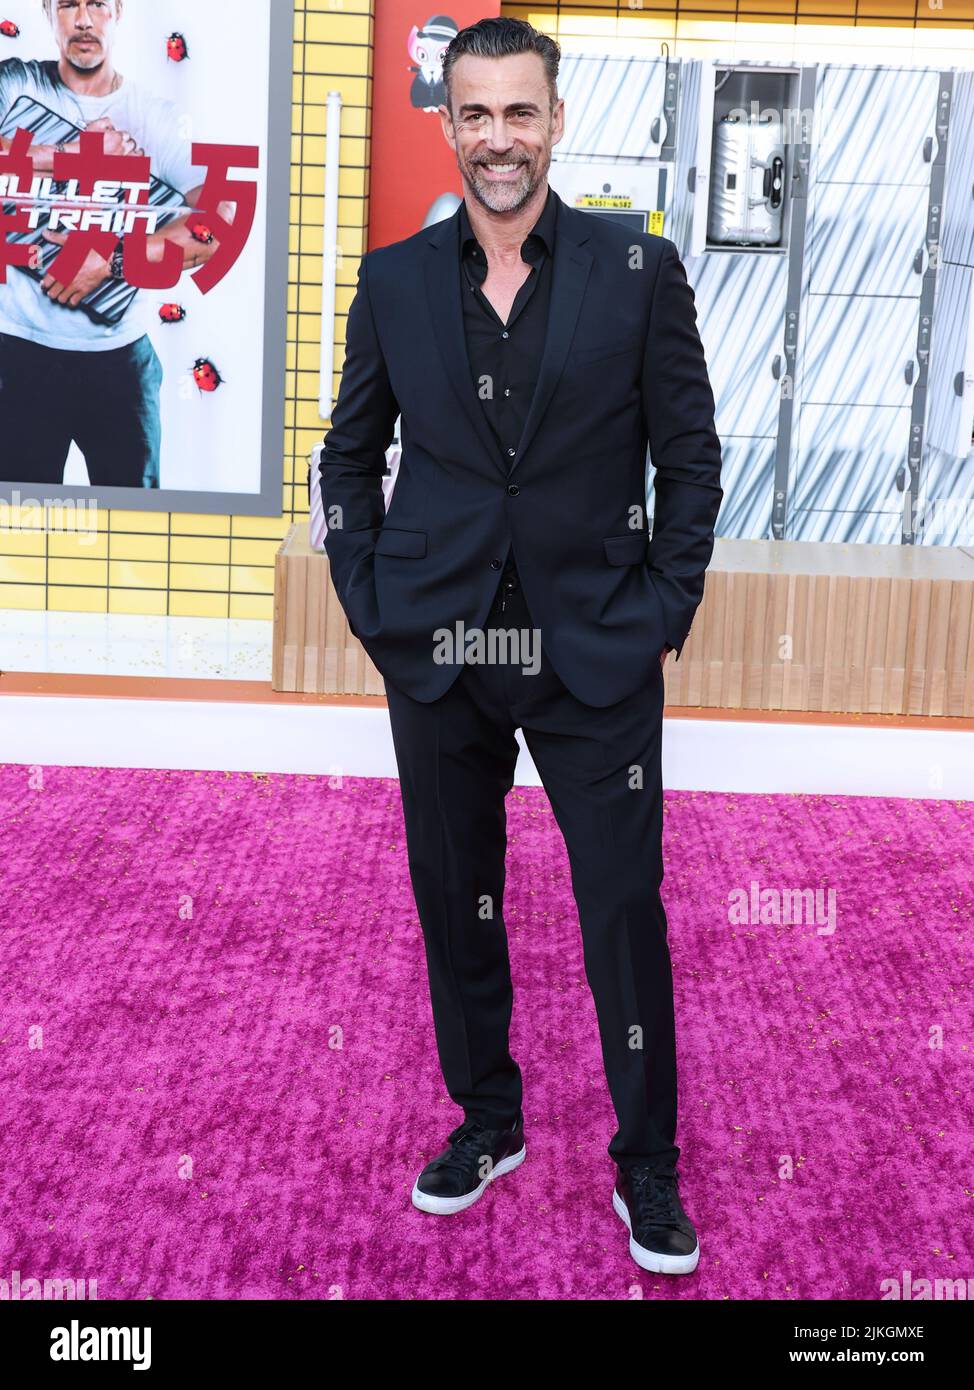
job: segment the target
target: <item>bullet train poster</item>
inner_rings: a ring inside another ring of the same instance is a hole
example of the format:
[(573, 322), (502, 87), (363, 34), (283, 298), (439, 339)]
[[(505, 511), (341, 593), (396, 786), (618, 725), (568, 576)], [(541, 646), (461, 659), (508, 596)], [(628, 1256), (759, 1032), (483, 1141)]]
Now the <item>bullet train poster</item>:
[(280, 515), (282, 499), (293, 6), (283, 0), (53, 0), (0, 0), (0, 503), (81, 500), (119, 509)]

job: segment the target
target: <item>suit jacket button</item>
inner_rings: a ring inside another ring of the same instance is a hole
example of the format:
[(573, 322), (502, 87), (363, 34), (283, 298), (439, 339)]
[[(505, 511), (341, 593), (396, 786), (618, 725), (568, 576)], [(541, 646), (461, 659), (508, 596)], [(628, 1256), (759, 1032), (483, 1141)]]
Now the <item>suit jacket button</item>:
[(508, 495), (512, 497), (519, 495), (519, 486), (515, 484), (510, 484), (507, 489)]
[(490, 567), (495, 570), (501, 569), (502, 565), (502, 560), (498, 558), (493, 558), (490, 563)]

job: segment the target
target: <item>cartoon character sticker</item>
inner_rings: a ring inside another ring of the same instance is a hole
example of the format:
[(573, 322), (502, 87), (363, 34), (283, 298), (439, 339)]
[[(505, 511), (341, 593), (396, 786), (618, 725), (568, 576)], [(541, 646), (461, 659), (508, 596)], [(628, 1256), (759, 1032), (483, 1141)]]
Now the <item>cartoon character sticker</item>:
[(458, 32), (458, 24), (448, 15), (437, 14), (430, 17), (421, 29), (412, 28), (407, 44), (409, 55), (413, 60), (409, 70), (415, 73), (410, 92), (411, 106), (429, 112), (435, 112), (441, 104), (446, 104), (446, 93), (442, 78), (442, 60), (445, 49)]

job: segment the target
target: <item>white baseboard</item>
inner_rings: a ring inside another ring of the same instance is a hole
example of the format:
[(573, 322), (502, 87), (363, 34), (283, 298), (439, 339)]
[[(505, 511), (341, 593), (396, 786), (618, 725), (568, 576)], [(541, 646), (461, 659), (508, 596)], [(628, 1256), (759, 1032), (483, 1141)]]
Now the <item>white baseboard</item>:
[[(397, 777), (387, 710), (379, 708), (173, 700), (11, 695), (0, 698), (0, 761), (17, 764), (170, 768)], [(798, 793), (803, 792), (974, 800), (974, 734), (933, 728), (894, 728), (731, 721), (665, 717), (663, 739), (664, 786), (689, 790)], [(520, 785), (541, 784), (520, 732), (521, 753), (515, 778)]]

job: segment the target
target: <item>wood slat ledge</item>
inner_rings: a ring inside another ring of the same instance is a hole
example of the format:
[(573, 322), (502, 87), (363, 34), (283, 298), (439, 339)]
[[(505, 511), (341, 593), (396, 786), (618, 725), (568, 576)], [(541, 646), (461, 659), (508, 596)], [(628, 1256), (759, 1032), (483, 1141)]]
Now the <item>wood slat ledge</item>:
[[(670, 709), (920, 716), (974, 718), (974, 551), (960, 547), (863, 545), (717, 539), (703, 598), (679, 660), (666, 662), (666, 700)], [(276, 556), (273, 688), (283, 692), (338, 695), (383, 695), (384, 680), (351, 632), (330, 581), (327, 556), (310, 548), (307, 521), (293, 525)]]

